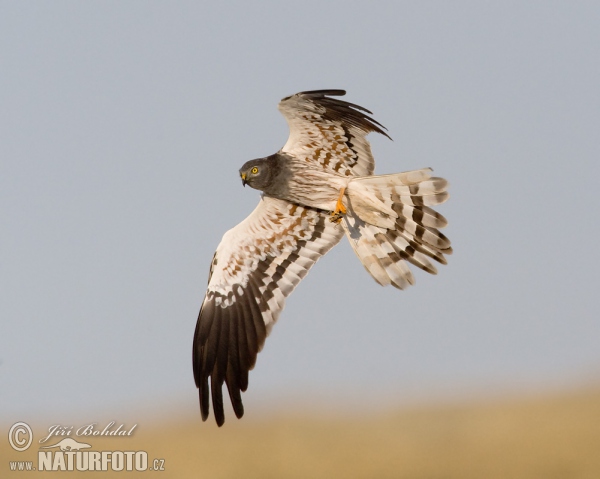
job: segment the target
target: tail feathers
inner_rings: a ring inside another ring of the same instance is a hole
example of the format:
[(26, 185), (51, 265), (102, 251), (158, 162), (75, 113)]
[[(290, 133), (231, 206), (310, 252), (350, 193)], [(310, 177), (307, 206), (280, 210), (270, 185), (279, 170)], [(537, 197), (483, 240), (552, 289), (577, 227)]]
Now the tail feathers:
[[(424, 196), (433, 195), (446, 190), (448, 183), (445, 179), (438, 177), (433, 177), (429, 176), (430, 168), (413, 172), (384, 175), (379, 175), (355, 178), (353, 181), (361, 183), (361, 185), (367, 188), (373, 188), (377, 191), (387, 190), (398, 195), (413, 196)], [(406, 179), (408, 174), (413, 181), (409, 182)], [(417, 181), (414, 181), (417, 177), (421, 178)]]
[(436, 192), (428, 193), (423, 195), (413, 194), (396, 194), (391, 196), (392, 201), (414, 206), (433, 206), (444, 203), (448, 199), (449, 195), (445, 190), (441, 192)]
[(444, 178), (430, 177), (430, 168), (416, 171), (387, 175), (361, 177), (355, 178), (350, 181), (346, 190), (347, 202), (359, 217), (367, 223), (388, 229), (392, 228), (397, 217), (403, 214), (403, 208), (407, 209), (406, 214), (412, 214), (415, 208), (420, 209), (422, 213), (419, 217), (431, 223), (435, 227), (440, 227), (437, 223), (446, 221), (443, 217), (430, 209), (422, 210), (422, 208), (440, 204), (447, 200), (448, 196), (446, 190), (448, 183)]
[(356, 216), (347, 214), (342, 224), (352, 247), (366, 269), (376, 282), (383, 286), (391, 284), (399, 289), (403, 289), (415, 283), (414, 277), (408, 266), (402, 259), (394, 245), (387, 237), (384, 229), (366, 223)]
[(412, 221), (418, 225), (433, 228), (444, 228), (448, 223), (444, 216), (432, 209), (426, 206), (417, 206), (409, 205), (398, 202), (393, 204), (392, 208), (398, 216)]
[(394, 247), (401, 259), (405, 260), (417, 267), (432, 274), (437, 274), (437, 269), (434, 264), (430, 261), (431, 256), (424, 253), (425, 248), (406, 237), (401, 233), (397, 231), (388, 231), (387, 236), (388, 240), (392, 243)]
[(447, 219), (429, 207), (445, 202), (448, 197), (447, 181), (441, 178), (430, 177), (430, 169), (388, 175), (354, 178), (349, 184), (346, 194), (348, 204), (347, 213), (342, 224), (353, 249), (371, 276), (381, 285), (391, 284), (401, 290), (415, 282), (407, 262), (432, 274), (437, 274), (437, 269), (431, 259), (441, 264), (447, 264), (444, 254), (451, 254), (452, 250), (449, 239), (437, 229), (447, 226)]
[(407, 218), (401, 216), (396, 219), (395, 226), (395, 230), (403, 233), (408, 237), (412, 237), (419, 243), (437, 250), (446, 252), (451, 248), (449, 239), (442, 233), (438, 229), (421, 225)]

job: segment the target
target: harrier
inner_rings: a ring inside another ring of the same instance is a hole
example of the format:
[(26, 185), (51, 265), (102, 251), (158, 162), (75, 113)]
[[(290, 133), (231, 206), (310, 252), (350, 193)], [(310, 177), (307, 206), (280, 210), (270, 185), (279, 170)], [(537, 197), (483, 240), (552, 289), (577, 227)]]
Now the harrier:
[(245, 220), (224, 234), (212, 260), (207, 291), (199, 313), (193, 343), (193, 370), (199, 397), (202, 420), (206, 420), (209, 414), (211, 396), (216, 423), (221, 426), (225, 421), (222, 388), (226, 383), (235, 415), (240, 419), (244, 413), (240, 392), (247, 391), (249, 372), (256, 363), (257, 356), (284, 306), (285, 300), (317, 260), (338, 243), (345, 234), (364, 267), (379, 284), (404, 289), (415, 282), (408, 263), (433, 274), (437, 272), (432, 260), (446, 265), (445, 254), (451, 254), (450, 240), (438, 230), (447, 224), (446, 219), (430, 207), (444, 202), (448, 197), (446, 180), (432, 176), (429, 168), (401, 173), (373, 176), (374, 161), (366, 135), (373, 131), (388, 137), (384, 127), (370, 116), (371, 112), (360, 106), (331, 97), (346, 95), (344, 90), (304, 91), (285, 98), (278, 105), (290, 128), (289, 138), (281, 150), (270, 156), (249, 161), (239, 170), (242, 184), (263, 191), (258, 206)]

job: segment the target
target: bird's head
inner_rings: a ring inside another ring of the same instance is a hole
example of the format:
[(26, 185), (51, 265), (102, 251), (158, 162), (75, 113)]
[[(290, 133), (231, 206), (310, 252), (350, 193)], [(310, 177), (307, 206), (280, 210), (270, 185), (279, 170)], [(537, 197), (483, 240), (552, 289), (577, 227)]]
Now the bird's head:
[(251, 160), (245, 163), (239, 171), (240, 176), (242, 180), (242, 183), (245, 187), (246, 183), (254, 189), (263, 190), (270, 185), (273, 174), (273, 165), (269, 158), (262, 158)]

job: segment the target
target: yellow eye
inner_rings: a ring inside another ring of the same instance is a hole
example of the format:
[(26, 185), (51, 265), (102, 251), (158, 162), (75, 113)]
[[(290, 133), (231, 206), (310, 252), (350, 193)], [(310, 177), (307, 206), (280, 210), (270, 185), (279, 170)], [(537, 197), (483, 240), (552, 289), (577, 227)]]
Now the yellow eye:
[(258, 167), (254, 167), (251, 169), (251, 173), (253, 174), (257, 174), (259, 170)]

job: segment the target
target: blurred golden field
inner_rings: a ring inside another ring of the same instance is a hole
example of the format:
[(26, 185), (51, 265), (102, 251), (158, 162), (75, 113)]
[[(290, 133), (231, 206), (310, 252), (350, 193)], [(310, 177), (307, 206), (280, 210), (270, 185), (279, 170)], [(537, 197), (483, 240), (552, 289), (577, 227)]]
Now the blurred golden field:
[[(9, 477), (91, 477), (97, 475), (116, 477), (222, 478), (344, 478), (481, 479), (600, 479), (600, 387), (575, 392), (457, 403), (443, 406), (417, 406), (373, 414), (346, 416), (340, 413), (330, 417), (310, 413), (265, 413), (260, 420), (245, 418), (238, 422), (230, 413), (223, 428), (219, 429), (213, 422), (201, 423), (199, 417), (168, 419), (166, 415), (153, 425), (147, 420), (128, 438), (90, 438), (94, 450), (143, 450), (148, 452), (149, 462), (154, 458), (164, 458), (165, 472), (78, 472), (10, 472)], [(9, 460), (36, 460), (37, 446), (19, 455), (3, 447), (1, 467), (5, 472)]]

